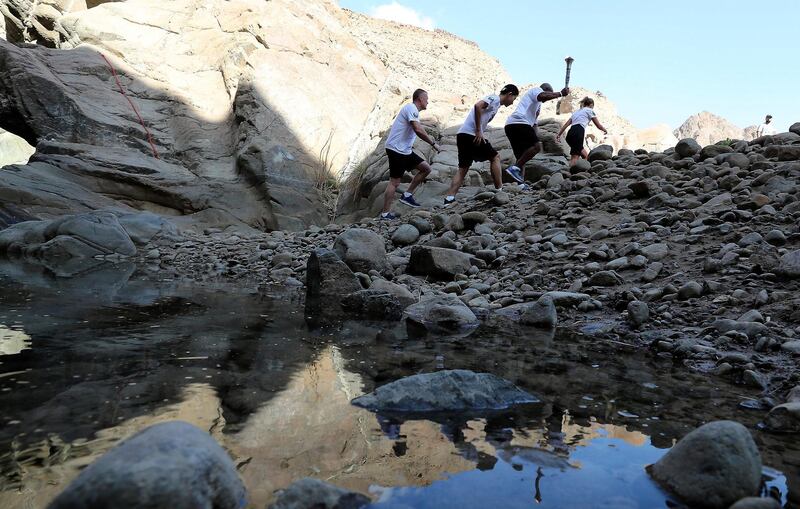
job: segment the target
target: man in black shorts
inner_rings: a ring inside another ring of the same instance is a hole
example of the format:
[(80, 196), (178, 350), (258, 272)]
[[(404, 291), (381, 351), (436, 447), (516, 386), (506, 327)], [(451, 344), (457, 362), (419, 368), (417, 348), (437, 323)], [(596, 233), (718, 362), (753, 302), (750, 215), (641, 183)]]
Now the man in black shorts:
[(505, 131), (517, 161), (505, 171), (518, 183), (524, 183), (524, 165), (541, 150), (542, 146), (536, 128), (542, 102), (568, 95), (569, 89), (565, 88), (558, 92), (553, 92), (552, 86), (548, 83), (543, 83), (540, 87), (536, 87), (526, 92), (522, 97), (516, 109), (509, 117), (506, 122)]
[(412, 150), (416, 136), (433, 146), (436, 151), (440, 151), (440, 146), (430, 138), (419, 122), (419, 112), (427, 108), (428, 100), (428, 93), (420, 88), (413, 92), (412, 102), (403, 106), (393, 123), (387, 138), (385, 147), (388, 158), (390, 177), (384, 196), (384, 206), (380, 218), (385, 219), (396, 219), (396, 215), (390, 211), (396, 190), (404, 173), (415, 168), (419, 171), (413, 178), (407, 190), (400, 199), (400, 202), (412, 207), (421, 206), (413, 197), (413, 192), (431, 171), (430, 165), (419, 155)]
[(454, 202), (456, 193), (463, 183), (465, 177), (473, 161), (491, 161), (490, 166), (495, 188), (500, 189), (502, 185), (500, 161), (499, 154), (484, 137), (485, 132), (489, 122), (493, 119), (500, 106), (511, 106), (519, 94), (518, 88), (511, 83), (502, 88), (499, 95), (490, 95), (475, 103), (457, 134), (457, 142), (459, 166), (458, 170), (453, 177), (451, 185), (444, 200), (444, 204), (448, 205)]

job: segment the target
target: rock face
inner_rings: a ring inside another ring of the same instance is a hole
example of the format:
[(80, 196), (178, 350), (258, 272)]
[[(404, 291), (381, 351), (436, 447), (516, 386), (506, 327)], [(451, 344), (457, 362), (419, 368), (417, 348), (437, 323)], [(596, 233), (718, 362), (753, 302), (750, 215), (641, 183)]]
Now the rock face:
[(701, 145), (711, 145), (727, 139), (735, 139), (740, 140), (745, 139), (745, 135), (744, 130), (734, 125), (725, 119), (706, 111), (703, 111), (690, 117), (678, 128), (674, 131), (674, 135), (679, 139), (691, 138), (697, 141)]
[(380, 412), (406, 412), (413, 413), (436, 412), (457, 412), (504, 409), (517, 404), (539, 402), (537, 398), (520, 389), (510, 382), (489, 373), (476, 373), (465, 370), (446, 370), (407, 377), (380, 387), (372, 393), (353, 399), (352, 404)]
[(239, 509), (246, 500), (245, 490), (233, 463), (226, 453), (207, 433), (192, 425), (181, 421), (174, 421), (149, 427), (121, 443), (85, 469), (50, 505), (49, 509), (109, 509), (118, 507), (139, 508), (174, 508), (191, 509), (201, 507), (211, 507), (223, 509)]
[(371, 500), (364, 495), (346, 490), (330, 484), (311, 478), (306, 478), (295, 482), (285, 489), (281, 491), (275, 501), (269, 505), (269, 509), (358, 509), (369, 504)]
[(678, 442), (667, 454), (650, 468), (651, 476), (663, 486), (676, 494), (684, 502), (693, 507), (714, 508), (724, 509), (741, 498), (758, 494), (761, 478), (761, 459), (757, 448), (748, 430), (739, 423), (731, 421), (718, 421), (706, 424), (691, 432)]

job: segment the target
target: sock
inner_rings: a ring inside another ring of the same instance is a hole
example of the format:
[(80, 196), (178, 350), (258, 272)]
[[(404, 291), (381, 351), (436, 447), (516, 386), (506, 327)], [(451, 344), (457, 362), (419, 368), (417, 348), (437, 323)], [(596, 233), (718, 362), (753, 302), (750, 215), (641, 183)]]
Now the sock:
[(412, 193), (406, 192), (404, 192), (403, 195), (403, 197), (407, 198), (412, 196)]

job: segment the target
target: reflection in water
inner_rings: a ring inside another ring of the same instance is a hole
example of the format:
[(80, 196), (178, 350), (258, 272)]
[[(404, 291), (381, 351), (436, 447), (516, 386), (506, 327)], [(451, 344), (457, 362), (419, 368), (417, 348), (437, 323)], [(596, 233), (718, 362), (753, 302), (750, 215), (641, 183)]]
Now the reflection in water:
[(0, 323), (0, 355), (14, 355), (18, 354), (24, 350), (30, 348), (30, 337), (24, 331), (11, 329)]
[[(90, 282), (0, 274), (0, 320), (16, 331), (25, 330), (28, 348), (0, 356), (0, 508), (43, 507), (84, 467), (120, 440), (156, 422), (181, 418), (209, 431), (232, 455), (248, 488), (252, 507), (264, 507), (281, 487), (308, 475), (374, 496), (378, 507), (664, 507), (665, 495), (644, 475), (643, 466), (658, 459), (674, 441), (704, 420), (734, 417), (754, 429), (758, 415), (735, 412), (745, 389), (714, 385), (705, 377), (638, 355), (624, 355), (590, 340), (484, 326), (467, 337), (410, 336), (403, 325), (348, 321), (333, 329), (308, 329), (297, 294), (195, 285), (173, 281), (141, 281), (124, 272), (89, 273)], [(543, 398), (544, 405), (474, 418), (396, 421), (350, 405), (351, 399), (389, 381), (418, 372), (457, 368), (490, 371)], [(797, 492), (798, 445), (788, 438), (754, 432), (766, 463), (789, 474), (790, 498)], [(772, 484), (785, 495), (788, 480), (776, 470)]]

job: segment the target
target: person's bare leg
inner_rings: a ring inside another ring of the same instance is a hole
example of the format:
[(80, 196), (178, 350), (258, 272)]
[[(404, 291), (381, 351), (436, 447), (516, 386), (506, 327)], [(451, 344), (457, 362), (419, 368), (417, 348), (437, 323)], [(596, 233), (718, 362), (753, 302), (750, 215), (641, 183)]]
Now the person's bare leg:
[(501, 189), (502, 187), (501, 169), (500, 158), (499, 153), (491, 160), (490, 165), (490, 169), (491, 173), (494, 183), (496, 189)]
[(424, 161), (417, 165), (418, 172), (413, 178), (407, 190), (408, 193), (413, 193), (417, 186), (425, 180), (430, 173), (431, 169), (430, 165)]
[(584, 159), (588, 160), (589, 153), (586, 148), (583, 148), (582, 150), (581, 157)]
[(384, 200), (383, 213), (387, 213), (390, 211), (392, 203), (394, 200), (396, 190), (400, 182), (400, 178), (390, 178), (384, 194)]
[(575, 155), (571, 155), (569, 166), (571, 167), (576, 165), (577, 162), (580, 157), (580, 155), (576, 154)]
[(468, 168), (458, 168), (452, 179), (451, 185), (447, 192), (446, 196), (455, 196), (460, 188), (462, 187)]

